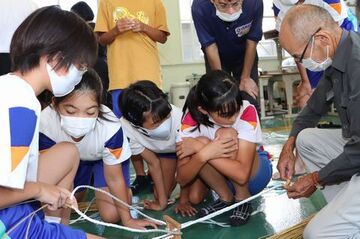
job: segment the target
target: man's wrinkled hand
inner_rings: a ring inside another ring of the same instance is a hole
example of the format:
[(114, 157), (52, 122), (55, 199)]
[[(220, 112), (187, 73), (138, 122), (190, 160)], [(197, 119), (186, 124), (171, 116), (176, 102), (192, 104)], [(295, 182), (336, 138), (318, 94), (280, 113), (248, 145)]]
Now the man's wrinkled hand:
[(288, 197), (294, 199), (300, 198), (303, 197), (308, 197), (312, 195), (315, 191), (317, 189), (317, 185), (319, 185), (319, 179), (318, 172), (314, 172), (309, 174), (299, 177), (297, 181), (296, 182), (292, 184), (292, 183), (284, 185), (284, 187), (287, 191)]

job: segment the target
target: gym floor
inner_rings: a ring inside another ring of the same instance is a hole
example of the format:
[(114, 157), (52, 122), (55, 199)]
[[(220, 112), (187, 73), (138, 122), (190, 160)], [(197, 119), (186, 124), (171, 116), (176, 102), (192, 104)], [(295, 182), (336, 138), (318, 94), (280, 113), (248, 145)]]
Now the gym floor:
[[(257, 211), (244, 226), (223, 228), (217, 225), (200, 223), (191, 226), (183, 230), (182, 238), (189, 239), (218, 239), (222, 238), (226, 239), (231, 238), (243, 239), (264, 238), (278, 233), (291, 227), (320, 210), (327, 203), (319, 190), (307, 199), (290, 200), (283, 189), (279, 188), (263, 195), (252, 202), (253, 211)], [(292, 120), (282, 116), (275, 117), (277, 118), (262, 121), (264, 146), (265, 150), (269, 151), (272, 156), (274, 172), (276, 170), (276, 164), (283, 145), (291, 128)], [(157, 233), (148, 233), (144, 234), (128, 232), (112, 228), (108, 228), (85, 221), (80, 221), (71, 226), (82, 229), (89, 233), (100, 235), (106, 238), (139, 239), (146, 239), (162, 235)], [(156, 212), (144, 210), (143, 212), (150, 216), (160, 219), (162, 219), (163, 215), (168, 215), (180, 223), (196, 219), (195, 217), (190, 218), (177, 215), (173, 212), (174, 204), (168, 207), (164, 212)], [(134, 197), (133, 202), (141, 202), (143, 199), (152, 197), (151, 192), (145, 192)], [(230, 211), (212, 219), (218, 222), (227, 222)], [(338, 123), (338, 120), (333, 116), (328, 116), (322, 120)], [(100, 220), (98, 213), (89, 213), (91, 217)], [(269, 187), (281, 183), (278, 181), (274, 180), (270, 182)], [(172, 198), (176, 198), (179, 192), (178, 187), (173, 193)], [(211, 192), (204, 203), (204, 204), (213, 199)], [(88, 198), (92, 197), (93, 193), (89, 193)], [(132, 212), (133, 216), (137, 217), (136, 212)], [(201, 208), (203, 205), (199, 205), (195, 208)], [(72, 218), (78, 217), (73, 213)]]

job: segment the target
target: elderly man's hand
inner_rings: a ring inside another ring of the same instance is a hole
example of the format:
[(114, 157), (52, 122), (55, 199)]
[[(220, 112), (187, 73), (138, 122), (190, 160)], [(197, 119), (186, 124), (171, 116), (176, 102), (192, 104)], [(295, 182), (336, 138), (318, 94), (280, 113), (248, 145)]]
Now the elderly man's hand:
[(288, 141), (291, 139), (289, 139), (284, 146), (280, 154), (279, 160), (277, 166), (277, 168), (280, 174), (280, 177), (284, 180), (290, 180), (294, 174), (295, 170), (295, 164), (296, 158), (294, 154), (293, 149), (292, 142)]
[(258, 95), (259, 90), (258, 87), (253, 79), (249, 77), (245, 78), (241, 78), (240, 81), (240, 90), (247, 92), (249, 95), (255, 99)]
[(296, 199), (302, 197), (308, 197), (312, 195), (316, 189), (319, 184), (319, 179), (318, 172), (314, 172), (303, 176), (298, 178), (298, 179), (295, 183), (291, 184), (285, 184), (284, 188), (287, 190), (288, 197), (291, 198)]

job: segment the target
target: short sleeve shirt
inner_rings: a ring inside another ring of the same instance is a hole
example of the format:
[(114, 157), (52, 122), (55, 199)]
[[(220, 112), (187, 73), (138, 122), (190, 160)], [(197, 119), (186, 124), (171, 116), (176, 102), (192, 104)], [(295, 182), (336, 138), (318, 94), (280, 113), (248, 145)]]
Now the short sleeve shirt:
[(171, 130), (169, 133), (169, 137), (165, 140), (153, 139), (143, 134), (138, 130), (134, 127), (122, 116), (121, 120), (125, 133), (129, 139), (131, 150), (133, 155), (137, 155), (142, 153), (146, 148), (156, 153), (174, 153), (176, 144), (176, 138), (178, 131), (180, 128), (182, 113), (180, 109), (172, 104), (171, 119)]
[(252, 40), (256, 42), (261, 41), (262, 36), (263, 0), (243, 0), (242, 13), (238, 19), (233, 22), (229, 23), (223, 21), (218, 17), (216, 15), (216, 11), (215, 7), (210, 0), (194, 0), (192, 6), (192, 15), (198, 38), (203, 49), (214, 43), (216, 43), (219, 50), (220, 60), (224, 65), (229, 66), (237, 64), (244, 61), (244, 58), (246, 46), (246, 40)]
[(105, 164), (110, 165), (118, 164), (125, 161), (130, 158), (131, 154), (127, 138), (125, 136), (120, 122), (111, 111), (110, 109), (103, 105), (101, 107), (101, 111), (105, 112), (104, 117), (107, 119), (98, 118), (94, 130), (85, 135), (81, 141), (77, 142), (73, 141), (71, 137), (62, 130), (60, 118), (59, 114), (50, 106), (44, 109), (41, 114), (40, 131), (40, 150), (45, 150), (57, 143), (65, 141), (75, 143), (80, 153), (80, 159), (86, 161), (103, 160)]
[[(109, 90), (122, 89), (139, 80), (148, 80), (152, 81), (160, 87), (161, 86), (160, 63), (157, 46), (155, 42), (145, 34), (128, 31), (117, 36), (113, 42), (108, 45), (107, 55), (109, 75)], [(116, 26), (116, 21), (125, 15), (129, 18), (135, 18), (152, 27), (168, 33), (166, 16), (166, 12), (161, 0), (101, 0), (99, 6), (97, 18), (94, 32), (107, 32)]]
[(11, 74), (0, 76), (0, 126), (1, 130), (0, 145), (0, 185), (6, 187), (22, 189), (26, 181), (37, 181), (38, 157), (38, 129), (40, 112), (41, 108), (33, 89), (27, 82), (15, 75)]
[[(245, 140), (254, 143), (260, 144), (262, 140), (262, 135), (261, 128), (257, 112), (255, 107), (247, 101), (243, 101), (243, 105), (242, 106), (238, 117), (235, 122), (231, 127), (237, 131), (238, 135), (238, 139)], [(216, 124), (212, 127), (201, 125), (197, 128), (197, 123), (191, 116), (189, 112), (183, 117), (181, 125), (181, 129), (177, 138), (177, 141), (181, 141), (183, 137), (187, 137), (196, 138), (202, 136), (206, 137), (211, 140), (214, 140), (217, 130), (224, 127)]]

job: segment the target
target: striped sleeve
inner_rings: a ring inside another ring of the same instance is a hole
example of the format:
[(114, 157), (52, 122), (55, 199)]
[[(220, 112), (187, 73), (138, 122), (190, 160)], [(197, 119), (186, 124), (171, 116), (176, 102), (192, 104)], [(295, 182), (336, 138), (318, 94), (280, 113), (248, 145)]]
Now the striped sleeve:
[(177, 137), (177, 142), (181, 141), (182, 138), (187, 137), (196, 138), (200, 136), (200, 132), (197, 128), (196, 130), (197, 125), (198, 125), (196, 121), (192, 118), (190, 113), (187, 113), (183, 118), (181, 124), (181, 128), (179, 129), (179, 133)]
[(328, 4), (340, 15), (341, 15), (342, 11), (342, 4), (340, 0), (323, 0), (324, 2)]
[(118, 164), (125, 161), (130, 158), (131, 154), (130, 147), (127, 139), (124, 135), (122, 128), (120, 128), (109, 140), (105, 142), (103, 153), (103, 160), (105, 164), (110, 165)]
[(236, 125), (236, 129), (238, 133), (238, 138), (241, 139), (251, 142), (256, 143), (261, 143), (262, 139), (262, 135), (261, 128), (257, 112), (254, 106), (250, 104), (246, 106), (246, 107), (243, 111), (237, 124)]
[(2, 135), (0, 141), (0, 154), (1, 158), (0, 177), (0, 185), (15, 188), (23, 188), (26, 179), (29, 160), (30, 151), (33, 140), (38, 118), (34, 110), (24, 107), (13, 107), (7, 108), (5, 107), (0, 110), (1, 117), (0, 118), (0, 126), (2, 130)]

